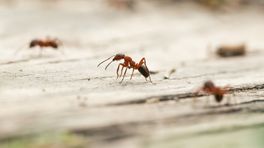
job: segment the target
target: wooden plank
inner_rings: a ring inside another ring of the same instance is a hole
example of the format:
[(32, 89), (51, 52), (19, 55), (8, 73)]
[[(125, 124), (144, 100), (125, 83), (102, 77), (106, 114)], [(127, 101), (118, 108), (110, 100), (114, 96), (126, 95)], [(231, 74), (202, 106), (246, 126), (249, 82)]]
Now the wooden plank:
[[(211, 14), (197, 6), (191, 4), (176, 6), (165, 6), (158, 8), (153, 5), (147, 6), (148, 9), (139, 9), (133, 13), (122, 10), (122, 14), (110, 9), (102, 10), (96, 7), (91, 10), (83, 12), (76, 8), (84, 3), (75, 3), (77, 7), (69, 12), (67, 2), (61, 5), (54, 5), (52, 10), (38, 9), (33, 9), (29, 6), (18, 6), (11, 9), (1, 8), (1, 12), (0, 48), (1, 52), (0, 69), (0, 139), (4, 144), (7, 139), (24, 136), (41, 135), (41, 133), (66, 131), (88, 139), (91, 147), (160, 147), (167, 146), (192, 147), (198, 144), (205, 147), (211, 147), (206, 144), (198, 142), (200, 134), (204, 139), (212, 139), (212, 143), (216, 143), (219, 136), (223, 141), (230, 142), (224, 136), (230, 137), (239, 134), (241, 129), (242, 138), (246, 138), (249, 131), (263, 130), (263, 90), (264, 86), (263, 33), (263, 17), (258, 9), (249, 8), (234, 12), (229, 15), (217, 14)], [(144, 56), (150, 69), (158, 73), (151, 75), (154, 84), (145, 81), (143, 77), (137, 72), (132, 80), (127, 76), (122, 84), (116, 78), (116, 63), (112, 65), (105, 71), (104, 66), (97, 68), (97, 63), (120, 51), (131, 56), (137, 61)], [(231, 106), (216, 104), (211, 97), (211, 104), (205, 107), (206, 97), (202, 96), (198, 98), (195, 107), (193, 103), (194, 92), (208, 79), (213, 80), (217, 85), (222, 86), (231, 85), (231, 92), (226, 95), (232, 98)], [(247, 56), (223, 59), (207, 55), (207, 46), (211, 43), (213, 48), (222, 43), (239, 43), (245, 40), (248, 51)], [(65, 43), (62, 49), (65, 54), (47, 49), (42, 57), (38, 57), (38, 50), (27, 50), (26, 44), (32, 37), (51, 35), (60, 37)], [(177, 70), (168, 79), (164, 78), (172, 68)], [(12, 55), (20, 46), (24, 46), (17, 55)], [(195, 140), (194, 144), (186, 144), (188, 140)], [(100, 7), (96, 2), (91, 4)], [(248, 143), (255, 142), (249, 139)], [(195, 16), (191, 9), (195, 10)]]

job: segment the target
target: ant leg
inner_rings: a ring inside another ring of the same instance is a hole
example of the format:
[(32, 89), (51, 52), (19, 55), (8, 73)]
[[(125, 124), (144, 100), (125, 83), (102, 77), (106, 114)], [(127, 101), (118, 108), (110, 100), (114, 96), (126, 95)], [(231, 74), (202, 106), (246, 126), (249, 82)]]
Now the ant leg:
[(120, 78), (123, 74), (123, 70), (125, 66), (123, 65), (122, 64), (123, 68), (122, 66), (121, 71)]
[(234, 102), (235, 106), (237, 103), (236, 94), (235, 96), (234, 92), (232, 95)]
[(62, 52), (60, 53), (64, 55), (65, 51), (64, 53), (63, 42), (62, 41), (56, 38), (54, 39), (56, 43), (57, 41), (58, 47), (62, 47), (61, 46), (63, 47), (58, 49), (60, 50), (58, 51)]
[[(149, 71), (148, 66), (147, 68), (145, 57), (144, 60), (145, 61), (144, 64), (147, 70)], [(151, 83), (153, 83), (151, 79), (150, 73), (149, 75), (149, 79)]]
[[(225, 93), (229, 92), (230, 88), (231, 89), (233, 88), (228, 85), (223, 88), (224, 92)], [(229, 95), (228, 94), (227, 99), (226, 105), (229, 105), (231, 101), (231, 96)]]
[(132, 72), (130, 79), (131, 81), (133, 76), (134, 71), (134, 67), (133, 69)]
[(151, 83), (153, 83), (151, 79), (151, 76), (149, 74), (149, 79)]
[[(149, 70), (147, 66), (145, 58), (142, 58), (139, 63), (139, 65), (138, 63), (139, 67), (144, 64), (144, 65), (146, 68), (148, 72)], [(151, 83), (153, 83), (151, 79), (151, 76), (149, 74), (149, 79)]]
[[(146, 60), (144, 64), (146, 68), (148, 70), (149, 72), (149, 70), (146, 64)], [(151, 79), (151, 77), (149, 73), (149, 79), (151, 83), (153, 83)]]
[(116, 79), (120, 78), (119, 77), (119, 70), (120, 66), (122, 66), (121, 62), (118, 66), (116, 73), (117, 74), (117, 78)]
[(126, 67), (122, 80), (119, 82), (122, 83), (126, 74), (128, 68)]
[(230, 105), (230, 103), (231, 99), (229, 95), (227, 96), (225, 97), (227, 97), (226, 100), (226, 105)]
[[(138, 65), (139, 65), (139, 67), (144, 64), (147, 64), (146, 63), (146, 61), (144, 57), (140, 60), (140, 61)], [(145, 66), (146, 66), (147, 65), (145, 65)]]

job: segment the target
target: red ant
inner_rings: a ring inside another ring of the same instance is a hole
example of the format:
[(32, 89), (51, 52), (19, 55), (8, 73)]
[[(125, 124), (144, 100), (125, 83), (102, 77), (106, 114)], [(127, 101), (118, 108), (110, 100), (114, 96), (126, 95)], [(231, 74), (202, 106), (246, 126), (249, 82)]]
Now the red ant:
[(245, 44), (241, 44), (239, 45), (223, 45), (219, 47), (218, 48), (216, 52), (217, 55), (221, 57), (229, 57), (240, 56), (244, 56), (246, 53), (246, 46)]
[(215, 100), (218, 104), (219, 103), (223, 100), (224, 96), (224, 93), (225, 95), (228, 91), (228, 88), (231, 88), (227, 86), (222, 88), (220, 87), (215, 86), (215, 85), (211, 80), (207, 80), (209, 81), (206, 81), (202, 87), (196, 92), (197, 94), (201, 92), (203, 92), (207, 94), (214, 95)]
[(32, 47), (38, 46), (42, 48), (45, 47), (50, 47), (56, 49), (58, 48), (59, 44), (61, 44), (59, 40), (57, 39), (52, 39), (46, 38), (48, 39), (34, 39), (30, 42), (29, 47), (30, 48), (34, 48)]
[(34, 39), (30, 42), (29, 47), (30, 48), (32, 48), (36, 46), (39, 46), (41, 49), (41, 51), (43, 47), (50, 47), (54, 49), (55, 50), (57, 50), (60, 45), (62, 45), (62, 43), (59, 39), (53, 38), (55, 39), (47, 38), (45, 39)]
[(118, 9), (126, 9), (133, 10), (135, 6), (135, 2), (136, 4), (135, 0), (108, 0), (109, 5)]
[[(133, 76), (134, 70), (137, 69), (145, 78), (147, 82), (147, 80), (148, 76), (151, 83), (152, 83), (150, 75), (150, 73), (147, 67), (145, 58), (142, 58), (139, 63), (134, 62), (131, 57), (127, 56), (123, 54), (117, 54), (108, 58), (100, 63), (99, 63), (97, 67), (101, 66), (100, 65), (113, 57), (114, 57), (110, 63), (105, 67), (105, 71), (107, 68), (112, 62), (122, 60), (123, 58), (124, 62), (125, 63), (119, 63), (116, 73), (117, 73), (117, 79), (122, 76), (124, 67), (126, 68), (122, 79), (120, 83), (123, 81), (126, 74), (127, 70), (128, 69), (132, 68), (133, 70), (130, 79), (131, 80)], [(119, 70), (120, 66), (122, 66), (121, 73), (119, 76)]]
[(45, 39), (35, 39), (31, 40), (29, 44), (29, 48), (33, 48), (37, 46), (39, 46), (41, 50), (40, 51), (40, 55), (42, 55), (42, 49), (46, 47), (50, 47), (54, 49), (55, 50), (57, 50), (60, 45), (61, 47), (62, 43), (59, 39), (53, 38), (53, 39), (48, 37)]

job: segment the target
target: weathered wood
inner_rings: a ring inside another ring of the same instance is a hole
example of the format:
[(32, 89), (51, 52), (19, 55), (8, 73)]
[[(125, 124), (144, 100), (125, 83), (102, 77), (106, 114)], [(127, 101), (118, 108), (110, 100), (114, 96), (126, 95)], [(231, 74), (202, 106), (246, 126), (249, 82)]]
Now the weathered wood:
[[(217, 137), (226, 135), (230, 137), (229, 133), (236, 133), (241, 129), (243, 138), (247, 136), (247, 130), (258, 131), (258, 129), (263, 130), (264, 119), (263, 112), (264, 80), (263, 39), (264, 35), (262, 14), (257, 9), (249, 8), (235, 11), (227, 15), (220, 13), (209, 13), (197, 6), (190, 4), (180, 4), (180, 6), (163, 6), (158, 8), (153, 5), (138, 4), (138, 8), (132, 12), (123, 10), (119, 12), (105, 7), (103, 11), (98, 3), (83, 2), (95, 7), (86, 9), (77, 9), (78, 5), (83, 8), (83, 4), (79, 1), (72, 10), (67, 9), (69, 2), (52, 5), (53, 10), (39, 9), (33, 9), (27, 5), (10, 8), (6, 6), (1, 9), (0, 49), (2, 54), (0, 61), (0, 96), (0, 140), (4, 142), (8, 139), (28, 135), (37, 135), (43, 132), (69, 131), (88, 139), (91, 147), (175, 147), (192, 147), (199, 143), (199, 136), (211, 139), (217, 144)], [(103, 67), (96, 67), (101, 60), (120, 52), (130, 55), (137, 61), (144, 56), (150, 69), (159, 73), (151, 75), (154, 84), (145, 81), (144, 77), (137, 72), (131, 81), (129, 81), (131, 70), (121, 85), (116, 78), (116, 67), (118, 62), (111, 65), (106, 72)], [(195, 91), (208, 79), (212, 80), (219, 86), (231, 85), (231, 90), (227, 96), (231, 97), (231, 105), (217, 104), (210, 97), (210, 104), (205, 107), (206, 101), (206, 96), (197, 97), (194, 107), (193, 100)], [(213, 57), (207, 53), (207, 47), (211, 44), (213, 48), (223, 43), (245, 43), (249, 52), (244, 56), (224, 59)], [(63, 54), (58, 51), (47, 49), (42, 57), (38, 57), (38, 49), (28, 50), (26, 44), (33, 38), (47, 35), (55, 36), (64, 41)], [(164, 78), (171, 69), (177, 69), (168, 78)], [(23, 45), (23, 47), (16, 56), (12, 54)], [(188, 140), (195, 140), (194, 144), (189, 144)], [(205, 147), (210, 147), (210, 144), (199, 144)], [(35, 8), (42, 6), (36, 3)]]

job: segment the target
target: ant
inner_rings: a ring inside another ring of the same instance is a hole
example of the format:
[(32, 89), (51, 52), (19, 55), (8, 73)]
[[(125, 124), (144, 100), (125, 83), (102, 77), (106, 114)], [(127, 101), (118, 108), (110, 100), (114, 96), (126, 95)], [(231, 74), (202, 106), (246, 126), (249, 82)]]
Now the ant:
[[(224, 96), (228, 91), (229, 88), (231, 88), (227, 86), (222, 88), (222, 87), (215, 86), (215, 85), (211, 80), (207, 80), (209, 81), (204, 82), (203, 86), (197, 91), (196, 90), (196, 94), (201, 93), (199, 92), (203, 92), (210, 95), (214, 95), (215, 100), (217, 103), (221, 103), (222, 99), (223, 101)], [(228, 98), (228, 102), (227, 104), (229, 103), (229, 99), (231, 98)]]
[(244, 56), (246, 53), (246, 46), (245, 44), (241, 44), (239, 45), (223, 45), (217, 48), (216, 54), (221, 57), (229, 57), (240, 56)]
[[(130, 80), (132, 79), (135, 68), (137, 70), (145, 77), (146, 81), (147, 81), (148, 76), (150, 81), (152, 84), (151, 76), (150, 78), (150, 73), (147, 67), (145, 58), (142, 58), (139, 63), (134, 62), (131, 57), (127, 56), (124, 54), (117, 54), (108, 58), (100, 63), (99, 63), (97, 67), (101, 66), (100, 65), (113, 57), (114, 57), (110, 63), (105, 67), (105, 71), (107, 68), (112, 62), (122, 60), (123, 58), (124, 62), (125, 63), (119, 63), (116, 73), (117, 73), (117, 79), (122, 76), (124, 67), (126, 68), (122, 79), (120, 82), (121, 83), (122, 83), (126, 74), (127, 70), (128, 69), (132, 68), (133, 70), (131, 75)], [(121, 73), (119, 76), (119, 70), (120, 66), (122, 67), (121, 69)]]
[(57, 50), (59, 47), (60, 45), (61, 47), (62, 43), (59, 39), (55, 38), (50, 38), (48, 37), (44, 39), (35, 39), (31, 40), (28, 46), (30, 47), (28, 48), (33, 48), (37, 46), (39, 46), (41, 50), (40, 51), (40, 55), (42, 55), (42, 49), (47, 47), (54, 48), (52, 49)]
[(50, 47), (54, 49), (55, 50), (57, 50), (60, 45), (61, 47), (62, 43), (59, 39), (53, 38), (55, 39), (47, 38), (45, 39), (35, 39), (31, 40), (30, 45), (29, 43), (29, 48), (34, 48), (35, 46), (39, 46), (42, 52), (42, 48), (45, 47)]
[(135, 2), (136, 4), (135, 0), (108, 0), (108, 4), (111, 6), (116, 8), (117, 9), (122, 9), (126, 10), (125, 9), (129, 10), (133, 10), (135, 6)]

